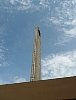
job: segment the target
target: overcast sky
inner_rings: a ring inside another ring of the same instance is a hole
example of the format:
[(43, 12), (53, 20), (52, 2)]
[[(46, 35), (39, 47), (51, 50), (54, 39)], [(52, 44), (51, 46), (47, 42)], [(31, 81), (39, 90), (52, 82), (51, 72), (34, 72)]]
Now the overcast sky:
[(76, 76), (76, 0), (0, 0), (0, 84), (8, 84), (22, 82), (30, 81), (30, 74), (32, 62), (32, 54), (33, 46), (34, 34), (34, 30), (35, 26), (39, 25), (41, 32), (41, 60), (42, 64), (41, 68), (42, 76), (42, 80), (47, 79), (52, 79), (66, 77)]

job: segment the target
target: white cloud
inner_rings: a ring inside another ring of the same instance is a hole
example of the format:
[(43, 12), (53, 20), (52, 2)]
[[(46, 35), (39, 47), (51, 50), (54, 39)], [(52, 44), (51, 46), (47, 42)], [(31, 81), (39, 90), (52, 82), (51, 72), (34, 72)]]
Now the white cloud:
[(22, 4), (20, 5), (27, 6), (31, 5), (31, 0), (9, 0), (9, 2), (13, 5)]
[(14, 76), (14, 81), (13, 82), (15, 83), (26, 82), (26, 79), (22, 77), (16, 76), (15, 78)]
[(47, 0), (40, 0), (40, 5), (41, 5), (45, 8), (49, 6), (49, 1)]
[(5, 54), (7, 50), (4, 45), (5, 44), (4, 37), (4, 28), (2, 27), (0, 27), (0, 67), (3, 67), (9, 64), (7, 63)]
[(67, 36), (71, 38), (76, 38), (76, 26), (72, 28), (73, 29), (65, 30), (65, 36)]
[(48, 7), (49, 3), (49, 1), (47, 0), (37, 0), (39, 1), (31, 0), (8, 0), (4, 1), (2, 0), (0, 2), (1, 5), (0, 6), (1, 10), (2, 8), (7, 10), (8, 11), (12, 11), (10, 12), (17, 10), (15, 11), (19, 10), (17, 11), (23, 10), (28, 11), (26, 10), (35, 11), (40, 10)]
[(6, 84), (5, 83), (5, 82), (1, 80), (0, 81), (0, 85)]
[[(76, 38), (76, 0), (55, 0), (53, 1), (52, 1), (52, 5), (50, 5), (49, 6), (50, 11), (49, 9), (48, 13), (49, 12), (47, 15), (46, 22), (50, 22), (48, 23), (51, 24), (53, 23), (57, 28), (57, 30), (61, 31), (61, 41), (58, 41), (58, 44), (62, 44), (69, 41), (70, 40), (74, 38)], [(51, 7), (53, 5), (52, 9)], [(63, 43), (61, 42), (64, 41)], [(63, 35), (63, 39), (62, 37)]]
[(60, 78), (65, 77), (76, 76), (76, 50), (74, 51), (67, 52), (65, 53), (57, 54), (53, 54), (48, 56), (44, 59), (42, 59), (42, 79), (47, 79)]
[(7, 0), (5, 1), (1, 0), (0, 3), (0, 9), (6, 9), (7, 11), (11, 11), (12, 12), (14, 10), (24, 10), (28, 9), (32, 7), (32, 1), (30, 0)]
[(10, 0), (10, 2), (13, 6), (15, 4), (15, 0)]
[(0, 79), (0, 85), (11, 84), (16, 83), (27, 82), (26, 78), (22, 77), (16, 76), (14, 78), (10, 78), (13, 80), (10, 80), (6, 81), (8, 80), (5, 81), (4, 79)]

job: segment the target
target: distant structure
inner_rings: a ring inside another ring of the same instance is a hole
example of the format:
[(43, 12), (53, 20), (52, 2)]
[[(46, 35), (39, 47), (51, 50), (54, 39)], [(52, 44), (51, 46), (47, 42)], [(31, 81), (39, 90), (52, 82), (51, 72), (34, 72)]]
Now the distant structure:
[(35, 30), (35, 34), (34, 45), (33, 49), (32, 62), (31, 75), (30, 81), (37, 81), (41, 79), (41, 34), (38, 26), (37, 28), (36, 26)]

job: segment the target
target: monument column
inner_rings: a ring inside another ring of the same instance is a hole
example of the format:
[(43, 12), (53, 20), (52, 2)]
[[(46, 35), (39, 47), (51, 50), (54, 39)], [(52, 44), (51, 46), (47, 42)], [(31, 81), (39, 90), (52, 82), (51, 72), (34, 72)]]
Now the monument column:
[(37, 28), (36, 26), (35, 30), (35, 34), (34, 45), (33, 49), (32, 62), (31, 75), (31, 79), (29, 80), (33, 81), (37, 81), (41, 79), (41, 34), (38, 26)]

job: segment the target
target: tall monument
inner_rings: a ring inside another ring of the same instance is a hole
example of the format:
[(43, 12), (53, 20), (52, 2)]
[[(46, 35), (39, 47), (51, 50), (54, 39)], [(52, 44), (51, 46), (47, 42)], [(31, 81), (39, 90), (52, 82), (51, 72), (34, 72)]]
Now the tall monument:
[(37, 28), (36, 26), (35, 31), (35, 35), (34, 44), (32, 58), (32, 62), (31, 75), (30, 81), (37, 81), (41, 79), (41, 34), (38, 26)]

